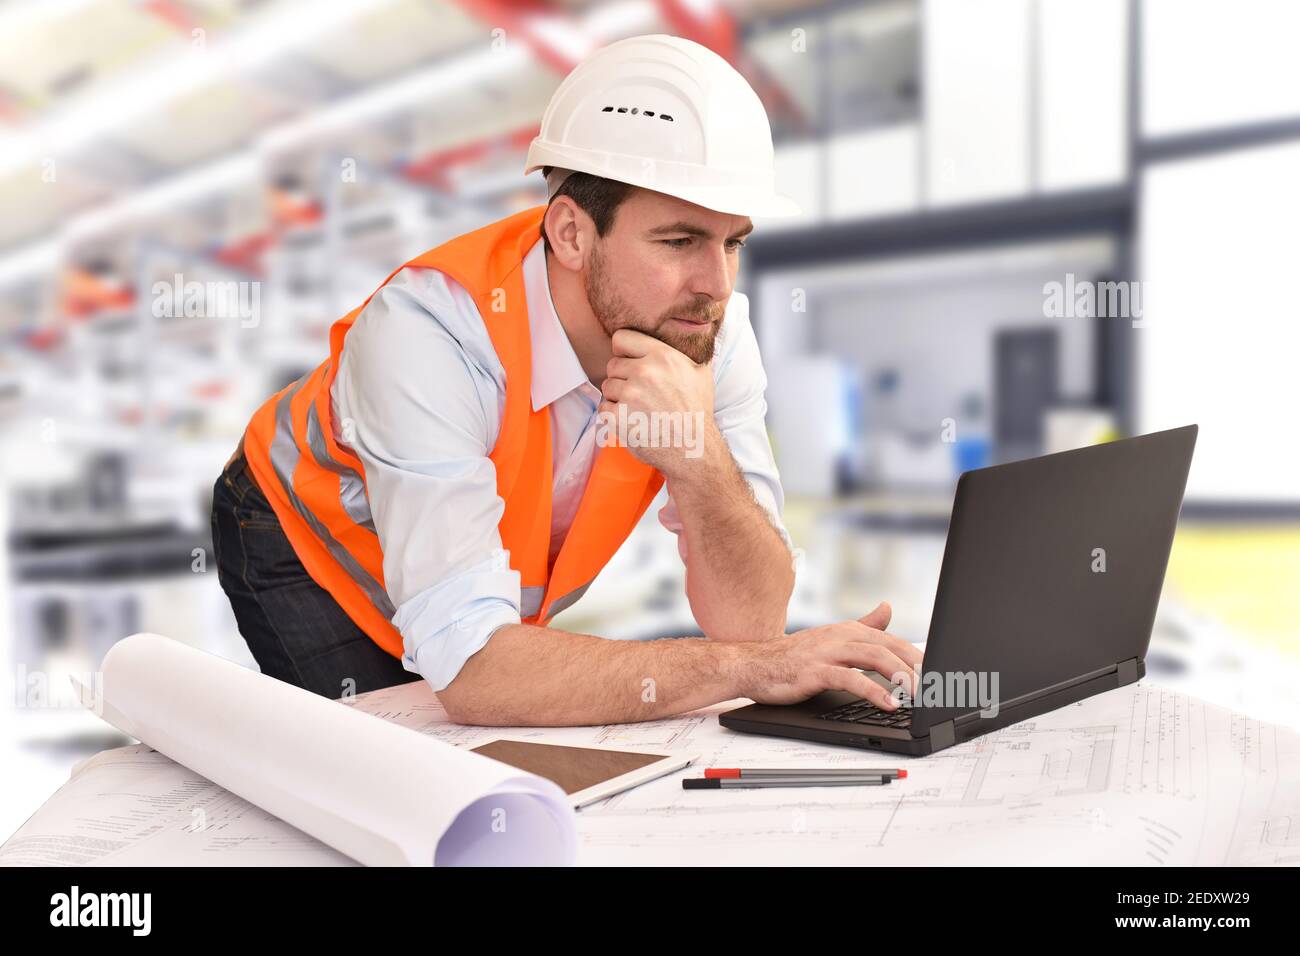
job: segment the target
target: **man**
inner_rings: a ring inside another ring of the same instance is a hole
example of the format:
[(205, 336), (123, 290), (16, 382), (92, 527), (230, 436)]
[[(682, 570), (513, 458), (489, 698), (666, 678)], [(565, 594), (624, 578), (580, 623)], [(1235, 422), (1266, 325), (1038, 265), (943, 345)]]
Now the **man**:
[[(856, 668), (871, 668), (914, 689), (920, 655), (911, 644), (884, 632), (890, 611), (884, 603), (864, 618), (785, 635), (786, 610), (794, 578), (789, 538), (780, 522), (782, 492), (763, 424), (765, 380), (744, 297), (733, 294), (740, 252), (755, 215), (787, 215), (798, 207), (773, 191), (771, 131), (760, 101), (739, 73), (705, 47), (674, 37), (648, 35), (613, 43), (579, 65), (555, 92), (525, 164), (547, 176), (550, 201), (464, 235), (409, 262), (330, 330), (331, 358), (272, 398), (257, 412), (214, 492), (213, 529), (219, 575), (250, 648), (265, 673), (332, 697), (424, 677), (457, 722), (496, 725), (575, 725), (653, 719), (742, 696), (769, 703), (793, 703), (826, 689), (846, 689), (888, 707), (893, 699)], [(669, 498), (658, 519), (677, 535), (690, 605), (705, 637), (629, 643), (549, 628), (549, 619), (580, 597), (666, 483)]]

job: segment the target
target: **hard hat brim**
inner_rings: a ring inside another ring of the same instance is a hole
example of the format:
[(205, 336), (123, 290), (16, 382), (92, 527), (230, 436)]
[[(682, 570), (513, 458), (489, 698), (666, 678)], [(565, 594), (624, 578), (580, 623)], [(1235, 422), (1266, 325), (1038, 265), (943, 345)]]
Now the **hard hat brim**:
[(530, 145), (524, 171), (526, 175), (545, 166), (554, 166), (585, 172), (672, 196), (714, 211), (726, 214), (770, 218), (786, 218), (800, 215), (803, 209), (793, 198), (764, 188), (738, 183), (669, 183), (640, 172), (645, 166), (644, 161), (609, 153), (600, 156), (582, 155), (591, 152), (547, 144), (538, 137)]

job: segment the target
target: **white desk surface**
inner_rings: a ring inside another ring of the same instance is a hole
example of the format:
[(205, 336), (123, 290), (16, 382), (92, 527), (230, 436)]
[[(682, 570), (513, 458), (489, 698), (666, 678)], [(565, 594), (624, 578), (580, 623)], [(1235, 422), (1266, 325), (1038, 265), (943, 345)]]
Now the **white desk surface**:
[[(457, 746), (473, 746), (499, 734), (573, 745), (596, 744), (702, 755), (697, 764), (578, 811), (579, 865), (861, 865), (954, 864), (1283, 865), (1300, 863), (1300, 732), (1237, 714), (1143, 680), (923, 758), (876, 755), (843, 747), (737, 733), (719, 727), (716, 714), (748, 702), (740, 699), (674, 718), (642, 723), (572, 728), (479, 728), (452, 724), (425, 683), (416, 682), (359, 696), (352, 705)], [(127, 865), (141, 863), (348, 865), (351, 861), (141, 744), (94, 756), (0, 851), (0, 864), (17, 862), (18, 837), (58, 837), (74, 798), (103, 818), (88, 831), (109, 838), (101, 849), (82, 840), (69, 844), (65, 861)], [(710, 766), (758, 765), (903, 766), (910, 775), (885, 787), (683, 791), (680, 780)], [(209, 823), (201, 835), (192, 831), (192, 804), (204, 805)]]

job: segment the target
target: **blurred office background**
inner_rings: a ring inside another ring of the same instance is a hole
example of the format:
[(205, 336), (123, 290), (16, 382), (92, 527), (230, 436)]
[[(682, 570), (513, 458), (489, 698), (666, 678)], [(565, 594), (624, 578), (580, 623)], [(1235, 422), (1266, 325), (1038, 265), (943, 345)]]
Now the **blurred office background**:
[[(895, 606), (894, 633), (924, 641), (955, 480), (964, 469), (1194, 421), (1202, 432), (1148, 663), (1149, 678), (1267, 719), (1300, 725), (1300, 440), (1295, 425), (1300, 318), (1293, 293), (1300, 203), (1300, 5), (1282, 0), (360, 0), (11, 0), (0, 5), (0, 637), (2, 666), (0, 838), (13, 831), (84, 755), (124, 741), (72, 702), (66, 676), (92, 671), (114, 640), (149, 629), (252, 666), (208, 556), (210, 487), (261, 400), (325, 358), (327, 329), (406, 259), (454, 235), (545, 200), (540, 177), (521, 177), (525, 149), (560, 78), (591, 49), (624, 36), (665, 31), (703, 42), (738, 66), (765, 100), (775, 131), (780, 186), (804, 203), (798, 222), (758, 222), (740, 269), (769, 374), (769, 426), (787, 494), (785, 521), (803, 554), (790, 628), (863, 615), (883, 598)], [(694, 632), (675, 544), (652, 510), (594, 588), (555, 625), (631, 640)]]

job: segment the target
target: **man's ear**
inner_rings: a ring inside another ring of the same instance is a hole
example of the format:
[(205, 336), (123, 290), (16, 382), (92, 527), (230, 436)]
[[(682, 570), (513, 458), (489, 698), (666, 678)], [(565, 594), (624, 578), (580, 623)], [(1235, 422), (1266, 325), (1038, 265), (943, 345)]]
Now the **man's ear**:
[(563, 267), (576, 272), (581, 270), (594, 228), (594, 224), (588, 215), (569, 196), (557, 196), (549, 205), (543, 220), (543, 226), (550, 241), (552, 256)]

